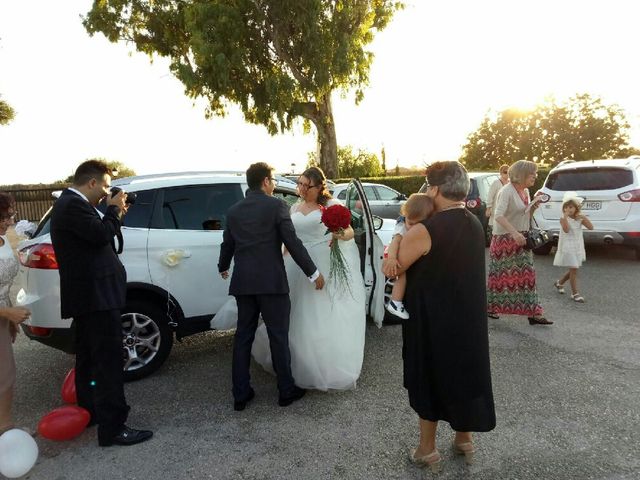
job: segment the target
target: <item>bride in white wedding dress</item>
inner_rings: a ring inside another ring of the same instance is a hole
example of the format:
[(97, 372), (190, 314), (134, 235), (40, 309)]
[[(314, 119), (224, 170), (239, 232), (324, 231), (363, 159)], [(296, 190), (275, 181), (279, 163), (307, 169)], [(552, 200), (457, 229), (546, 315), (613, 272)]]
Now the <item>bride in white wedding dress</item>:
[[(290, 290), (291, 305), (289, 339), (293, 377), (299, 387), (323, 390), (341, 390), (354, 388), (362, 367), (366, 324), (364, 280), (360, 272), (360, 259), (358, 248), (353, 239), (353, 231), (350, 226), (342, 236), (332, 241), (338, 241), (348, 267), (350, 291), (329, 278), (323, 290), (317, 290), (291, 258), (285, 252), (285, 264)], [(326, 181), (323, 173), (317, 166), (304, 171), (297, 182), (301, 200), (291, 208), (291, 217), (297, 233), (320, 272), (328, 277), (331, 234), (326, 232), (326, 227), (321, 222), (321, 204), (328, 206), (339, 202), (331, 200), (326, 188)], [(268, 370), (273, 372), (266, 328), (262, 325), (257, 331), (252, 352), (255, 360)]]
[[(321, 390), (343, 390), (355, 388), (361, 369), (363, 361), (366, 322), (364, 281), (360, 271), (360, 256), (353, 238), (353, 231), (350, 226), (341, 237), (335, 238), (321, 222), (321, 206), (329, 206), (339, 202), (332, 200), (326, 189), (326, 180), (321, 169), (313, 167), (303, 172), (298, 181), (298, 189), (302, 199), (291, 208), (291, 218), (297, 234), (320, 272), (328, 279), (322, 290), (315, 290), (314, 286), (285, 251), (285, 264), (290, 290), (291, 309), (290, 316), (289, 341), (292, 371), (297, 387)], [(350, 290), (329, 279), (330, 247), (332, 236), (338, 241), (347, 264)], [(265, 326), (261, 324), (256, 333), (252, 351), (254, 359), (268, 371), (273, 372), (268, 338)], [(235, 300), (231, 299), (212, 321), (212, 327), (219, 328), (224, 322), (229, 329), (229, 309), (235, 307)]]

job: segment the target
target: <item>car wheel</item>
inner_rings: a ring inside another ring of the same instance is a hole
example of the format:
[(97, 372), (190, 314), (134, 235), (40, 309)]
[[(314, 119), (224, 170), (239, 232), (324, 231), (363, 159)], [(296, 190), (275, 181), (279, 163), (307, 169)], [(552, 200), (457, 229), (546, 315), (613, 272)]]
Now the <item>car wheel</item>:
[(173, 343), (173, 333), (170, 328), (168, 316), (156, 305), (147, 301), (139, 300), (130, 300), (121, 314), (123, 333), (124, 376), (126, 381), (141, 379), (151, 374), (163, 364), (171, 350)]
[(551, 251), (553, 244), (550, 242), (538, 248), (536, 248), (532, 250), (534, 254), (544, 256), (544, 255), (548, 255)]

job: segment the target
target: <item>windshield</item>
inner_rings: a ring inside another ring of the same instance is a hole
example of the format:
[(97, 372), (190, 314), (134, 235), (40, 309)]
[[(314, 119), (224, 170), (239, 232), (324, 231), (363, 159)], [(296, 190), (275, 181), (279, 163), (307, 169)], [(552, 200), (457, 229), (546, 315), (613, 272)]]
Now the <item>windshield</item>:
[(552, 190), (560, 191), (601, 190), (614, 190), (628, 186), (633, 183), (633, 174), (631, 170), (620, 168), (584, 168), (586, 169), (559, 171), (550, 174), (546, 182), (546, 187)]

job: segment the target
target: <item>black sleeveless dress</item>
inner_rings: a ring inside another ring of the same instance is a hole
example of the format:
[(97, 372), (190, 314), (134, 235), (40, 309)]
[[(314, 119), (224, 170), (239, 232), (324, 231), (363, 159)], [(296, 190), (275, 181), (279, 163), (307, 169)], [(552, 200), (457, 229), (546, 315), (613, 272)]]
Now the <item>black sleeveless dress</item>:
[(466, 209), (451, 209), (436, 214), (423, 223), (430, 233), (432, 244), (430, 252), (416, 261), (408, 270), (405, 303), (410, 319), (403, 323), (404, 386), (408, 390), (410, 405), (422, 419), (432, 421), (445, 420), (457, 431), (491, 431), (495, 426), (495, 414), (491, 383), (486, 306), (484, 235), (482, 227), (477, 218)]

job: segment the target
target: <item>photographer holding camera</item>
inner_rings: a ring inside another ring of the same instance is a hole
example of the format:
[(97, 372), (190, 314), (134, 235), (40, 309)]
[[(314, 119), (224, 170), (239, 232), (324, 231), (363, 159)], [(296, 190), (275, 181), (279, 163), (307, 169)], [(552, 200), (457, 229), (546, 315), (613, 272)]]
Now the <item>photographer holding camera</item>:
[[(91, 415), (90, 425), (98, 423), (98, 442), (100, 446), (119, 445), (132, 445), (149, 439), (153, 432), (132, 429), (124, 425), (130, 408), (126, 403), (123, 384), (122, 329), (120, 311), (126, 303), (126, 272), (116, 253), (113, 239), (116, 235), (121, 241), (121, 217), (128, 210), (127, 193), (120, 190), (109, 195), (112, 172), (104, 161), (88, 160), (79, 166), (74, 175), (73, 186), (65, 189), (54, 205), (51, 217), (51, 237), (59, 267), (61, 307), (62, 318), (73, 318), (76, 331), (76, 388), (79, 406), (85, 408)], [(105, 196), (107, 208), (102, 218), (95, 208)]]

